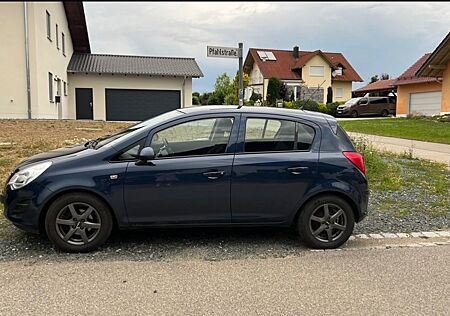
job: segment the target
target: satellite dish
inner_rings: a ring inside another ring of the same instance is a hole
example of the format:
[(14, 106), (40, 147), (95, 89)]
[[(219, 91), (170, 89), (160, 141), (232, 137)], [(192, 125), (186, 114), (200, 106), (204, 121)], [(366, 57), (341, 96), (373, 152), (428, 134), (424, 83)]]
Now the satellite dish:
[(336, 77), (337, 73), (336, 70), (333, 70), (332, 73), (332, 77)]

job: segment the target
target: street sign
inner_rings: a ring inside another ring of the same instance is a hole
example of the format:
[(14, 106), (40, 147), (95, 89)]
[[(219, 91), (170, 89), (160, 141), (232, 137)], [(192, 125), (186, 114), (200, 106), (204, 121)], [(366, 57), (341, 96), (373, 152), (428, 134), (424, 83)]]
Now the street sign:
[(207, 46), (207, 57), (231, 58), (238, 58), (239, 72), (239, 89), (238, 94), (239, 104), (239, 108), (244, 105), (244, 99), (243, 76), (243, 43), (239, 43), (238, 48), (234, 47)]
[(242, 57), (242, 52), (239, 48), (233, 47), (229, 47), (211, 46), (207, 46), (207, 57), (231, 58), (238, 58)]

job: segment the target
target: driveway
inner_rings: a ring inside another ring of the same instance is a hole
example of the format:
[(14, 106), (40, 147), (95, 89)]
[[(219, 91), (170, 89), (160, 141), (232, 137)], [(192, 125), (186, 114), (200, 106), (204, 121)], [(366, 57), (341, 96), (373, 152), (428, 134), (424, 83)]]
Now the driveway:
[(225, 260), (216, 262), (200, 260), (150, 261), (140, 262), (124, 260), (112, 261), (83, 260), (51, 261), (40, 260), (10, 261), (0, 263), (0, 290), (2, 294), (1, 315), (59, 315), (76, 314), (121, 315), (320, 315), (342, 314), (363, 315), (403, 315), (424, 314), (446, 315), (450, 313), (449, 299), (450, 295), (450, 244), (418, 247), (384, 247), (334, 251), (304, 251), (301, 255), (281, 258)]
[(411, 151), (413, 157), (418, 158), (426, 159), (446, 164), (450, 167), (450, 145), (405, 139), (372, 135), (350, 132), (348, 132), (349, 136), (356, 139), (368, 139), (375, 148), (396, 153), (410, 153)]

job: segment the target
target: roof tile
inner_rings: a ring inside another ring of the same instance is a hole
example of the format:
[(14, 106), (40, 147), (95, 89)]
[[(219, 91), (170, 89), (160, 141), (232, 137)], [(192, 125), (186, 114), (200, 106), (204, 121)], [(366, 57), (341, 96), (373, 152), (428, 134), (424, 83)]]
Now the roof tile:
[(114, 55), (96, 54), (88, 54), (74, 53), (69, 63), (67, 70), (69, 72), (92, 73), (136, 74), (141, 75), (177, 76), (200, 77), (204, 76), (194, 58), (159, 57), (141, 56)]

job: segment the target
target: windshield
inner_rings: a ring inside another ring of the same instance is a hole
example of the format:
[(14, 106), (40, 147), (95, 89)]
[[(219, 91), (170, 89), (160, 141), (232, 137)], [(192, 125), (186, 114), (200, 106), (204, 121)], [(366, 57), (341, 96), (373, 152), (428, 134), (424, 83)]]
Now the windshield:
[(136, 134), (140, 133), (143, 128), (148, 127), (156, 126), (164, 121), (169, 120), (178, 116), (182, 115), (182, 112), (176, 110), (168, 112), (139, 123), (119, 132), (119, 133), (113, 135), (109, 135), (86, 143), (86, 146), (96, 149), (100, 148), (107, 145), (109, 146), (113, 146), (119, 142), (121, 142), (135, 136)]
[(352, 105), (357, 103), (357, 101), (361, 98), (353, 98), (349, 100), (343, 105)]

